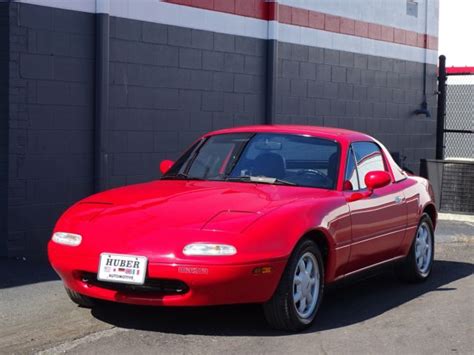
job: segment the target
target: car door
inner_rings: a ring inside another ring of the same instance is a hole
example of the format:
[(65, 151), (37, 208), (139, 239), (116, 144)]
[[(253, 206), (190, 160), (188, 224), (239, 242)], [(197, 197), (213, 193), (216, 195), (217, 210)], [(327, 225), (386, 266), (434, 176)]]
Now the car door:
[[(407, 221), (407, 212), (405, 200), (403, 193), (403, 184), (392, 183), (374, 190), (370, 196), (348, 202), (350, 212), (352, 228), (351, 247), (349, 262), (346, 269), (348, 273), (353, 272), (395, 257), (405, 234)], [(367, 192), (364, 180), (366, 174), (371, 171), (382, 170), (388, 171), (387, 164), (382, 151), (378, 145), (373, 142), (356, 142), (351, 145), (347, 159), (344, 187), (346, 196), (350, 196), (356, 191)]]

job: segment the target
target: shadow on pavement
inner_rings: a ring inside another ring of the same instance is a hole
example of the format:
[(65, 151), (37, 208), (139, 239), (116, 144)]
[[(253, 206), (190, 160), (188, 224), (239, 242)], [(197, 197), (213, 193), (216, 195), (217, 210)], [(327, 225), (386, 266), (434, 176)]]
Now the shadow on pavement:
[(50, 265), (46, 262), (25, 261), (21, 259), (5, 258), (0, 258), (0, 270), (2, 270), (2, 275), (0, 278), (0, 289), (25, 285), (54, 280), (58, 280), (59, 278)]
[[(433, 276), (423, 284), (405, 284), (398, 281), (392, 271), (388, 270), (373, 277), (357, 282), (353, 281), (331, 287), (326, 290), (324, 302), (322, 304), (314, 326), (305, 332), (311, 332), (342, 327), (358, 323), (377, 316), (427, 293), (432, 292), (454, 292), (455, 288), (443, 286), (473, 274), (474, 268), (473, 264), (449, 261), (435, 261), (433, 267)], [(265, 336), (284, 335), (288, 333), (271, 330), (267, 325), (259, 305), (244, 305), (197, 308), (166, 308), (134, 306), (108, 303), (104, 303), (92, 310), (92, 315), (100, 320), (121, 328), (144, 330), (168, 333), (225, 336)]]

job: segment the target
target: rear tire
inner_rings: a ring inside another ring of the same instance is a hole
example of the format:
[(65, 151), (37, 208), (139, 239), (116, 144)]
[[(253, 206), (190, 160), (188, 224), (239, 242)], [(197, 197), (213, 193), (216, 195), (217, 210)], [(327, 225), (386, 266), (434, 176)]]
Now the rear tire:
[(321, 253), (317, 245), (310, 240), (304, 240), (298, 244), (293, 252), (283, 273), (281, 280), (272, 298), (266, 303), (263, 306), (265, 316), (270, 326), (276, 329), (295, 332), (309, 327), (313, 322), (320, 305), (323, 296), (324, 288), (324, 265)]
[(81, 307), (88, 308), (92, 308), (96, 303), (94, 299), (83, 295), (76, 292), (68, 288), (65, 288), (67, 294), (72, 301)]
[(432, 222), (429, 216), (425, 213), (421, 218), (408, 255), (406, 257), (397, 267), (397, 271), (399, 278), (403, 281), (411, 283), (416, 283), (425, 281), (430, 276), (434, 257), (434, 249), (435, 245), (434, 236), (434, 230)]

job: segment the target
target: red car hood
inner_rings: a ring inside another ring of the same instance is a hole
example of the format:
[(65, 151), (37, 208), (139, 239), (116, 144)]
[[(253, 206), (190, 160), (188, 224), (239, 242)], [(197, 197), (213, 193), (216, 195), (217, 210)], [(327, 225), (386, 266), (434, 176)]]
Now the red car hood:
[(67, 231), (83, 235), (82, 245), (74, 251), (79, 254), (97, 255), (104, 251), (137, 255), (147, 255), (153, 260), (167, 260), (168, 255), (178, 255), (186, 243), (209, 240), (225, 243), (242, 232), (259, 218), (283, 205), (302, 198), (320, 198), (330, 195), (331, 191), (310, 188), (276, 185), (230, 182), (167, 180), (153, 182), (114, 189), (88, 197), (72, 207), (61, 217), (56, 226), (55, 231)]
[[(289, 186), (227, 182), (205, 181), (162, 180), (119, 188), (103, 192), (89, 197), (83, 200), (70, 211), (71, 215), (76, 212), (74, 217), (94, 223), (104, 222), (111, 226), (131, 224), (136, 228), (138, 223), (155, 224), (159, 229), (178, 228), (187, 228), (198, 229), (205, 228), (219, 229), (220, 223), (231, 219), (237, 224), (241, 222), (243, 226), (273, 209), (302, 197), (322, 197), (330, 192), (324, 190), (304, 188)], [(236, 225), (237, 231), (241, 229)]]

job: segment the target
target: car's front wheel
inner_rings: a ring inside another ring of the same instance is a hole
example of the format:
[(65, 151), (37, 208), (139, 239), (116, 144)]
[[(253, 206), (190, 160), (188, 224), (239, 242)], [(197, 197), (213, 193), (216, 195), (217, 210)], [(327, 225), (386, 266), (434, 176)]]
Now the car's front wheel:
[(289, 331), (299, 331), (309, 327), (312, 323), (315, 317), (322, 299), (324, 288), (324, 265), (321, 253), (317, 245), (312, 240), (304, 240), (296, 247), (289, 260), (276, 291), (270, 300), (264, 304), (264, 312), (267, 320), (272, 327), (277, 329)]
[(95, 300), (92, 298), (85, 296), (74, 291), (68, 288), (65, 288), (67, 294), (72, 301), (78, 305), (85, 308), (92, 308), (95, 304)]

